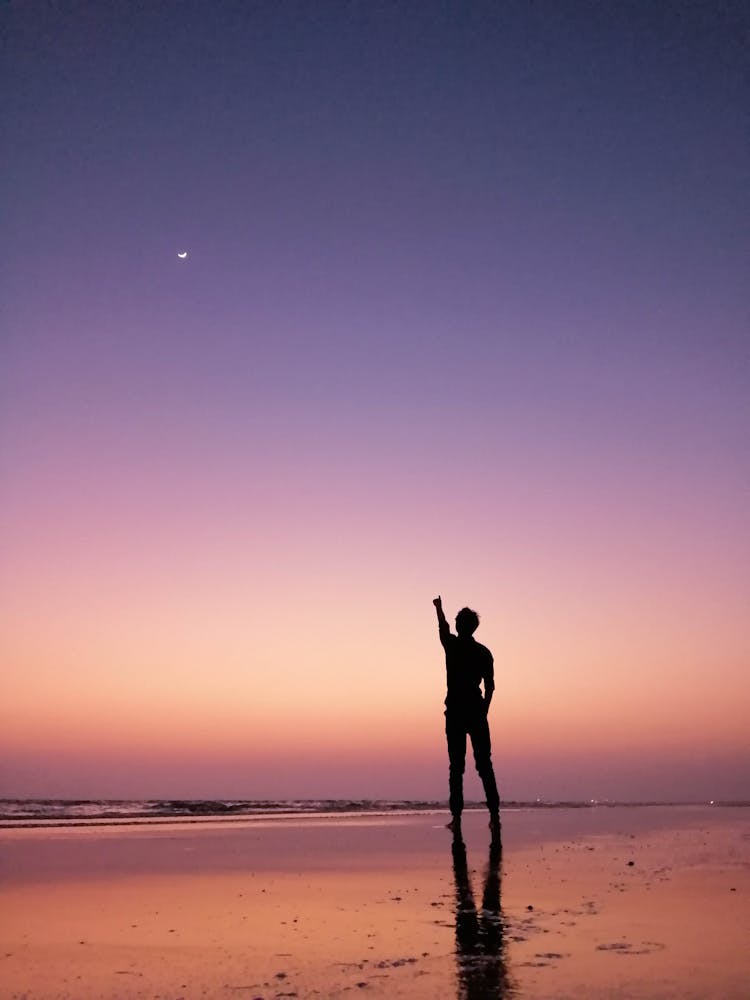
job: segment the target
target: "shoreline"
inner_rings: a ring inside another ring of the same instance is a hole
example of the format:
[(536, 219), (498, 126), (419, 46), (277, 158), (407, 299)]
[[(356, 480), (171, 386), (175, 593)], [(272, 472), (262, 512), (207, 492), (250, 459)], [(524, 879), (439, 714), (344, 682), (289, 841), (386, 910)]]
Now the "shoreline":
[[(312, 819), (331, 820), (352, 818), (449, 815), (448, 803), (417, 805), (405, 803), (390, 807), (323, 809), (307, 809), (236, 811), (165, 812), (161, 813), (108, 815), (85, 817), (5, 817), (0, 819), (0, 830), (143, 826), (185, 824), (218, 824), (277, 821), (293, 821), (307, 818)], [(750, 802), (641, 802), (627, 803), (604, 801), (589, 802), (512, 802), (500, 805), (502, 813), (555, 810), (674, 809), (750, 810)], [(481, 813), (487, 810), (483, 803), (467, 803), (464, 809), (464, 813)], [(49, 800), (63, 802), (67, 800)]]

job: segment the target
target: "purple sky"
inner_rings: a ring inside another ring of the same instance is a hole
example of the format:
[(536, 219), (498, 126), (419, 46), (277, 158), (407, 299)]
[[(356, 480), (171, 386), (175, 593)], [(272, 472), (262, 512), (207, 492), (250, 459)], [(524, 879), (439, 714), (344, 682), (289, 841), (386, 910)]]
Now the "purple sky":
[[(748, 7), (737, 4), (187, 2), (11, 3), (3, 13), (7, 50), (3, 95), (1, 415), (8, 670), (4, 682), (9, 793), (116, 794), (126, 786), (80, 761), (110, 745), (64, 698), (80, 688), (94, 718), (112, 718), (131, 684), (133, 720), (167, 706), (186, 662), (195, 699), (175, 710), (188, 720), (219, 675), (227, 687), (192, 755), (209, 761), (196, 795), (238, 788), (254, 743), (226, 786), (227, 762), (210, 764), (213, 735), (227, 732), (235, 672), (244, 663), (244, 698), (262, 689), (266, 716), (308, 742), (307, 770), (297, 783), (267, 763), (262, 794), (357, 794), (356, 782), (331, 765), (329, 705), (315, 702), (321, 689), (335, 689), (344, 713), (353, 660), (369, 660), (374, 634), (387, 636), (384, 672), (355, 680), (357, 699), (396, 683), (404, 658), (423, 669), (439, 728), (442, 675), (429, 602), (435, 590), (482, 607), (519, 732), (544, 727), (544, 738), (519, 747), (498, 691), (496, 727), (508, 732), (514, 795), (581, 794), (581, 755), (615, 754), (617, 780), (599, 796), (689, 797), (693, 755), (722, 763), (701, 769), (695, 797), (750, 795), (742, 715), (749, 708), (748, 380), (746, 50)], [(404, 744), (397, 794), (442, 795), (442, 746), (420, 743), (421, 720)], [(133, 765), (147, 787), (142, 737), (135, 720), (110, 751)], [(183, 787), (180, 736), (157, 747), (163, 783)], [(324, 645), (344, 615), (350, 655), (333, 662)], [(340, 748), (368, 756), (369, 728), (341, 736)], [(418, 721), (427, 688), (420, 682), (402, 696)], [(393, 725), (385, 698), (373, 708), (373, 734)], [(372, 789), (388, 794), (374, 735)], [(581, 729), (582, 691), (603, 731)], [(637, 723), (649, 764), (624, 737)], [(71, 763), (56, 757), (55, 740), (70, 742)], [(305, 636), (292, 642), (302, 605)], [(299, 696), (267, 680), (275, 671)], [(705, 728), (691, 725), (710, 702)], [(304, 719), (319, 710), (320, 731)]]

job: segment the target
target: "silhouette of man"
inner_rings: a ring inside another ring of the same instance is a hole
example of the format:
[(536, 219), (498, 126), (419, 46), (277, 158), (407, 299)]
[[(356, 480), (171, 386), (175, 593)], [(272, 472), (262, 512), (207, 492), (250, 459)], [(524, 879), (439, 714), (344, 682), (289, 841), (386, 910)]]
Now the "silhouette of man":
[[(455, 832), (460, 826), (463, 804), (463, 777), (465, 768), (466, 738), (470, 736), (477, 771), (483, 784), (493, 838), (500, 836), (499, 799), (491, 757), (491, 745), (487, 714), (494, 690), (494, 675), (493, 658), (489, 649), (472, 637), (480, 621), (476, 612), (466, 607), (460, 610), (455, 619), (456, 635), (452, 634), (444, 613), (440, 596), (432, 600), (437, 612), (440, 640), (445, 652), (447, 680), (447, 695), (445, 701), (446, 732), (449, 760), (449, 802), (452, 819), (449, 825)], [(484, 685), (484, 695), (479, 687)]]

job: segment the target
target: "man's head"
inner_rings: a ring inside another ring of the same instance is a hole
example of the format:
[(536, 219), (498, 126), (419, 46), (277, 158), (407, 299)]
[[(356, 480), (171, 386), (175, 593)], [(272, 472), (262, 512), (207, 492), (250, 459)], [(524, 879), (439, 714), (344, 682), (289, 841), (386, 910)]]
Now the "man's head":
[(479, 624), (479, 616), (475, 611), (465, 606), (457, 613), (455, 621), (456, 631), (459, 636), (471, 637)]

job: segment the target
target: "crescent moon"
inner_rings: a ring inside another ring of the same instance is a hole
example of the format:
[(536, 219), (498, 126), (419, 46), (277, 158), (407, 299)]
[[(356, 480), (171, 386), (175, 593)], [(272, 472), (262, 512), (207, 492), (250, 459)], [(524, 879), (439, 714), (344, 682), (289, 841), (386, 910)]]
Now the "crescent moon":
[(187, 258), (188, 254), (187, 251), (183, 251), (185, 252), (178, 252), (177, 254), (178, 258), (183, 259)]

